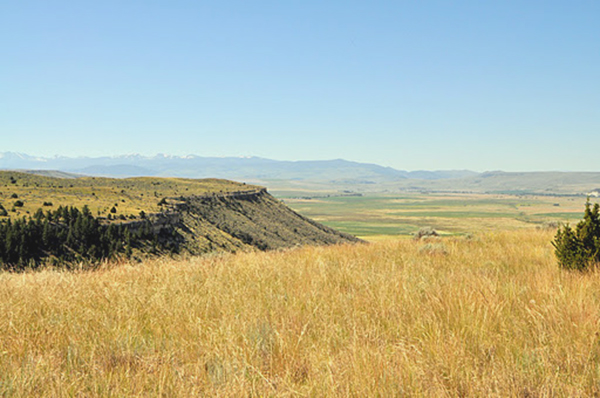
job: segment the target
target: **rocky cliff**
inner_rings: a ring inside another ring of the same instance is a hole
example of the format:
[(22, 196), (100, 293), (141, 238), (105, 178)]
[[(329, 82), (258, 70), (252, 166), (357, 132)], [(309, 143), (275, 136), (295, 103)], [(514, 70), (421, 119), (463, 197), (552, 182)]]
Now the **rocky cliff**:
[[(166, 199), (167, 205), (165, 212), (149, 216), (156, 233), (166, 228), (173, 228), (181, 238), (180, 248), (192, 254), (198, 254), (217, 250), (232, 251), (254, 248), (261, 250), (270, 250), (308, 244), (319, 245), (359, 242), (358, 238), (332, 229), (300, 215), (273, 197), (264, 189), (251, 189), (253, 190), (178, 197)], [(131, 227), (135, 228), (134, 222)]]

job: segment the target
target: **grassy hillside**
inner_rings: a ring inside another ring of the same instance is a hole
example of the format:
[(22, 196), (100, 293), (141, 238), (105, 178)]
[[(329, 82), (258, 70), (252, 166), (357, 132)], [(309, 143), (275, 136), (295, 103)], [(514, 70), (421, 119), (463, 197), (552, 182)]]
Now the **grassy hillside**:
[(27, 274), (0, 273), (0, 395), (9, 396), (324, 396), (597, 396), (599, 390), (600, 346), (597, 341), (600, 316), (600, 275), (559, 271), (552, 253), (551, 232), (536, 230), (481, 234), (473, 239), (450, 238), (434, 241), (395, 240), (368, 245), (309, 247), (284, 252), (252, 253), (196, 258), (189, 261), (156, 260), (136, 265), (124, 264), (92, 272), (72, 273), (49, 271)]
[[(154, 213), (160, 211), (159, 201), (165, 197), (200, 195), (212, 192), (229, 192), (250, 189), (258, 189), (259, 187), (247, 185), (226, 180), (208, 179), (204, 180), (145, 177), (121, 179), (115, 179), (94, 177), (76, 178), (55, 178), (42, 175), (4, 171), (0, 171), (0, 204), (9, 212), (8, 217), (21, 217), (27, 214), (32, 214), (40, 208), (55, 208), (61, 205), (81, 207), (87, 205), (94, 215), (106, 217), (112, 208), (116, 209), (115, 215), (136, 216), (143, 210), (147, 213)], [(22, 207), (14, 206), (18, 199), (24, 203)], [(52, 204), (44, 206), (44, 202)]]
[[(9, 219), (20, 220), (10, 225), (6, 222), (0, 240), (0, 268), (19, 269), (34, 267), (51, 260), (61, 265), (66, 261), (82, 261), (94, 264), (98, 260), (123, 255), (140, 259), (150, 252), (155, 254), (178, 253), (198, 254), (215, 251), (270, 250), (305, 244), (328, 244), (358, 242), (356, 238), (316, 223), (296, 213), (268, 194), (264, 188), (223, 180), (202, 180), (143, 178), (118, 179), (90, 178), (65, 179), (18, 173), (0, 172), (0, 214), (0, 222)], [(53, 211), (61, 206), (87, 207), (92, 211), (78, 217)], [(120, 224), (121, 231), (113, 226), (109, 229), (108, 224)], [(19, 221), (28, 216), (28, 222)], [(37, 213), (40, 208), (47, 212)]]
[[(160, 211), (159, 201), (165, 197), (200, 195), (212, 192), (229, 192), (250, 189), (258, 189), (258, 187), (225, 180), (212, 179), (196, 180), (190, 179), (145, 177), (118, 179), (93, 177), (77, 178), (55, 178), (23, 173), (0, 171), (0, 202), (9, 212), (9, 217), (20, 217), (26, 214), (32, 214), (39, 208), (50, 208), (65, 205), (80, 207), (87, 205), (94, 215), (107, 216), (113, 206), (117, 209), (116, 215), (138, 215), (142, 210), (149, 214)], [(15, 207), (16, 200), (20, 200), (24, 203), (23, 207)], [(45, 207), (44, 202), (53, 204)]]
[(356, 242), (360, 240), (351, 235), (342, 233), (301, 216), (263, 190), (255, 194), (237, 196), (193, 197), (185, 198), (177, 206), (182, 217), (183, 227), (179, 229), (186, 239), (189, 251), (196, 254), (211, 251), (215, 249), (224, 249), (228, 251), (235, 251), (241, 248), (257, 248), (261, 250), (271, 250), (307, 244), (331, 244)]

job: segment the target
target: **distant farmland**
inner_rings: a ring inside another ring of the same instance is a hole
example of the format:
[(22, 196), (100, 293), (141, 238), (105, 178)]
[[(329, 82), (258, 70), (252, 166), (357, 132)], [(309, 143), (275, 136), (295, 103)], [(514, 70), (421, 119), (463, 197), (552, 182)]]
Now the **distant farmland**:
[(424, 227), (432, 227), (447, 235), (463, 234), (499, 230), (512, 230), (535, 227), (544, 227), (551, 223), (564, 222), (576, 223), (582, 216), (585, 197), (520, 195), (415, 193), (389, 194), (365, 194), (361, 196), (328, 195), (316, 194), (313, 200), (305, 193), (303, 199), (282, 196), (284, 202), (297, 211), (320, 222), (340, 230), (367, 239), (376, 239), (391, 236), (409, 235)]

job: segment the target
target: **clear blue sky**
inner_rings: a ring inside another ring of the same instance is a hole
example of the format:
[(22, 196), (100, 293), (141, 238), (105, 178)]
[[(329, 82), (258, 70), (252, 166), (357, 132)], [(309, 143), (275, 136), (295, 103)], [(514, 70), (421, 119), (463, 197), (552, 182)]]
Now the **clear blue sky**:
[(438, 1), (182, 1), (175, 0), (31, 1), (3, 1), (0, 7), (0, 152), (13, 151), (37, 155), (95, 156), (133, 153), (214, 156), (256, 156), (288, 160), (342, 158), (405, 169), (540, 170), (600, 170), (600, 0)]

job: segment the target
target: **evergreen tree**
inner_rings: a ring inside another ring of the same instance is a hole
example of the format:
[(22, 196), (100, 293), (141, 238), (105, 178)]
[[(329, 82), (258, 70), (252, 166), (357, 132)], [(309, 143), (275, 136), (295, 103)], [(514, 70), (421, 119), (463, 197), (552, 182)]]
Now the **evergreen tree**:
[(574, 230), (569, 225), (559, 228), (552, 244), (555, 248), (555, 254), (561, 267), (568, 269), (584, 270), (594, 263), (600, 263), (600, 205), (597, 203), (592, 207), (588, 197), (585, 207), (584, 218), (579, 222)]
[[(83, 261), (94, 262), (119, 255), (131, 256), (134, 248), (144, 249), (152, 246), (154, 251), (169, 251), (176, 252), (177, 247), (173, 248), (164, 243), (174, 239), (159, 239), (152, 229), (151, 223), (147, 221), (133, 234), (126, 225), (109, 224), (104, 225), (85, 207), (80, 210), (74, 207), (60, 207), (54, 211), (43, 212), (39, 210), (30, 218), (0, 220), (0, 268), (15, 270), (34, 268), (48, 259), (52, 262), (62, 263), (72, 261)], [(176, 234), (173, 230), (166, 234)]]

